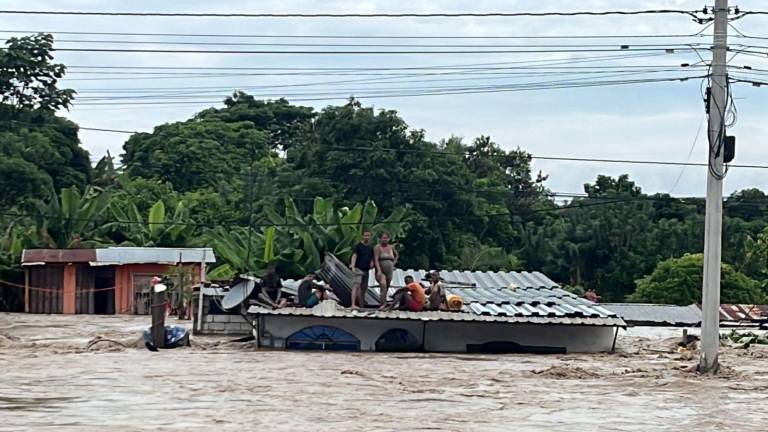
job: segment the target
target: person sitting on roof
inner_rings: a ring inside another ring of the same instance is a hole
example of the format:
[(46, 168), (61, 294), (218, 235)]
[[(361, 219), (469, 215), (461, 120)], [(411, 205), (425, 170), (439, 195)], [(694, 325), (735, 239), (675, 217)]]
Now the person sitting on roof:
[(311, 308), (325, 300), (332, 300), (337, 301), (335, 296), (333, 294), (330, 285), (326, 286), (321, 283), (316, 283), (317, 277), (315, 274), (311, 273), (304, 277), (298, 288), (298, 298), (299, 306)]
[(280, 279), (276, 272), (275, 264), (269, 264), (265, 275), (261, 278), (260, 291), (257, 297), (259, 301), (268, 305), (274, 308), (282, 308), (287, 306), (288, 302), (286, 298), (282, 298), (282, 284)]
[(428, 309), (433, 310), (447, 310), (445, 289), (440, 279), (440, 274), (436, 271), (431, 271), (429, 275), (430, 285), (427, 291), (428, 299)]
[(419, 283), (415, 282), (413, 276), (406, 276), (405, 279), (406, 287), (398, 289), (394, 294), (392, 303), (386, 307), (387, 311), (393, 309), (418, 312), (423, 310), (424, 308), (426, 298), (423, 287)]
[(584, 295), (584, 297), (588, 300), (593, 303), (597, 303), (601, 297), (597, 295), (595, 290), (591, 288), (589, 289), (588, 289)]

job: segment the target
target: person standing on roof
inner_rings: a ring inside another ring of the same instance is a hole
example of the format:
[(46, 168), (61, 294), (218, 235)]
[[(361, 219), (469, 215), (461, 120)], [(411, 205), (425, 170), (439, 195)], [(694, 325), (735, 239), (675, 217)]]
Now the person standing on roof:
[(374, 264), (376, 271), (376, 278), (380, 286), (380, 310), (385, 307), (387, 300), (388, 290), (391, 284), (395, 268), (398, 258), (398, 253), (394, 246), (389, 243), (390, 239), (390, 234), (384, 230), (379, 238), (379, 242), (374, 248)]
[(371, 237), (371, 232), (367, 230), (363, 232), (361, 241), (354, 248), (350, 263), (350, 267), (355, 273), (355, 280), (352, 290), (352, 297), (351, 304), (352, 308), (365, 307), (365, 295), (368, 288), (369, 274), (371, 268), (373, 264), (374, 250), (370, 243)]

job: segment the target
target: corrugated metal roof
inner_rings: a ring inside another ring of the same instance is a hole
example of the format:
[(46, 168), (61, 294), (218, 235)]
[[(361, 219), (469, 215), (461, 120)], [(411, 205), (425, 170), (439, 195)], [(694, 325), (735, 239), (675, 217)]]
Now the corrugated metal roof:
[(251, 314), (265, 315), (300, 316), (313, 316), (327, 318), (393, 319), (398, 320), (443, 321), (472, 322), (490, 322), (513, 323), (542, 324), (587, 325), (600, 326), (625, 326), (624, 321), (617, 317), (596, 318), (592, 317), (549, 317), (525, 316), (481, 315), (469, 312), (425, 311), (421, 312), (399, 311), (382, 311), (369, 309), (361, 310), (355, 310), (341, 307), (332, 302), (326, 301), (312, 308), (291, 307), (280, 309), (270, 309), (258, 306), (253, 306), (247, 311)]
[(686, 306), (654, 304), (612, 303), (610, 304), (601, 304), (601, 306), (617, 314), (630, 324), (639, 325), (652, 325), (695, 326), (700, 324), (701, 320), (701, 312), (698, 306), (694, 304)]
[[(512, 287), (519, 288), (559, 288), (559, 285), (540, 272), (505, 272), (455, 271), (439, 271), (445, 287), (471, 286), (477, 288), (491, 288), (495, 289)], [(400, 287), (405, 286), (405, 276), (411, 276), (418, 281), (428, 280), (429, 270), (395, 269), (391, 285), (388, 293), (389, 297)], [(366, 302), (370, 305), (378, 305), (379, 293), (379, 285), (372, 270), (369, 275), (369, 286), (366, 296)], [(300, 280), (286, 279), (282, 281), (286, 292), (295, 295)]]
[[(617, 314), (609, 310), (559, 288), (476, 288), (450, 286), (446, 288), (447, 293), (461, 296), (465, 302), (462, 312), (443, 312), (439, 311), (417, 312), (385, 312), (369, 310), (356, 311), (342, 308), (332, 311), (333, 316), (406, 319), (441, 319), (465, 321), (487, 320), (492, 321), (561, 324), (620, 325), (626, 325)], [(284, 290), (290, 293), (295, 291), (298, 281), (284, 281)], [(311, 315), (310, 309), (302, 308), (288, 308), (298, 315)]]
[(762, 305), (729, 304), (728, 304), (721, 304), (719, 309), (720, 321), (764, 321), (768, 319), (768, 306)]
[(165, 264), (190, 263), (197, 263), (201, 262), (212, 263), (217, 261), (212, 248), (166, 248), (144, 247), (109, 247), (98, 249), (32, 249), (24, 250), (22, 254), (22, 263), (26, 265), (40, 265), (54, 263), (70, 263), (87, 262), (94, 266), (155, 263)]
[[(504, 288), (512, 286), (518, 288), (558, 288), (559, 285), (540, 272), (494, 272), (488, 271), (484, 272), (478, 271), (450, 271), (442, 270), (440, 275), (446, 285), (467, 285), (479, 288)], [(426, 280), (429, 270), (395, 269), (391, 285), (395, 287), (405, 287), (405, 276), (412, 276), (417, 280)], [(369, 287), (374, 287), (378, 290), (378, 283), (372, 270), (369, 276)]]

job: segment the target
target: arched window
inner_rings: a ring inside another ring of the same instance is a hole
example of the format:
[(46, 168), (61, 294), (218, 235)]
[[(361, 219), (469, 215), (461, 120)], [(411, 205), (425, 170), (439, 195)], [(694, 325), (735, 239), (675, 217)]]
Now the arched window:
[(377, 352), (407, 352), (422, 351), (423, 348), (414, 334), (407, 330), (399, 328), (386, 330), (377, 340), (375, 344), (375, 348)]
[(335, 327), (322, 325), (307, 327), (292, 334), (286, 340), (286, 348), (290, 349), (315, 350), (359, 351), (360, 347), (360, 340), (347, 331)]

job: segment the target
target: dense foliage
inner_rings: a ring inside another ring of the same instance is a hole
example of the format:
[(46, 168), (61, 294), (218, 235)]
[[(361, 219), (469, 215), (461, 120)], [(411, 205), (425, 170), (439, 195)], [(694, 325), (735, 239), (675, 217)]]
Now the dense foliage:
[[(365, 107), (355, 100), (320, 110), (294, 105), (285, 100), (262, 101), (238, 91), (224, 101), (224, 107), (206, 109), (189, 120), (157, 125), (152, 133), (133, 134), (126, 142), (118, 165), (109, 154), (91, 168), (88, 153), (79, 146), (78, 126), (52, 112), (67, 107), (75, 93), (55, 87), (65, 67), (50, 63), (50, 40), (46, 35), (12, 40), (14, 58), (0, 54), (0, 87), (10, 95), (0, 106), (0, 182), (4, 212), (0, 219), (0, 280), (19, 282), (19, 251), (25, 247), (84, 247), (114, 244), (148, 246), (213, 246), (219, 259), (214, 275), (224, 277), (243, 272), (260, 273), (269, 262), (277, 263), (282, 275), (296, 277), (315, 268), (324, 252), (334, 252), (344, 259), (363, 229), (393, 232), (401, 254), (400, 267), (522, 270), (541, 271), (576, 292), (594, 287), (605, 301), (657, 301), (681, 303), (697, 301), (696, 256), (703, 248), (703, 201), (647, 194), (627, 176), (600, 176), (583, 188), (584, 195), (557, 204), (544, 185), (547, 177), (531, 171), (531, 156), (523, 149), (504, 150), (485, 135), (466, 141), (454, 136), (434, 143), (426, 139), (424, 131), (410, 127), (395, 111)], [(768, 269), (768, 198), (762, 191), (751, 189), (735, 193), (725, 201), (723, 296), (728, 301), (751, 301), (766, 290)], [(28, 79), (40, 91), (30, 92), (13, 86), (17, 79)], [(8, 295), (0, 283), (6, 308), (19, 303)], [(26, 65), (22, 70), (13, 65), (20, 61)]]
[[(665, 303), (683, 305), (701, 303), (701, 289), (703, 276), (703, 254), (692, 254), (678, 258), (674, 258), (661, 262), (651, 274), (637, 281), (637, 290), (628, 298), (632, 301), (651, 303)], [(765, 295), (759, 288), (757, 282), (744, 274), (737, 271), (730, 265), (724, 264), (721, 271), (721, 299), (722, 303), (747, 304), (759, 304), (765, 301)]]

